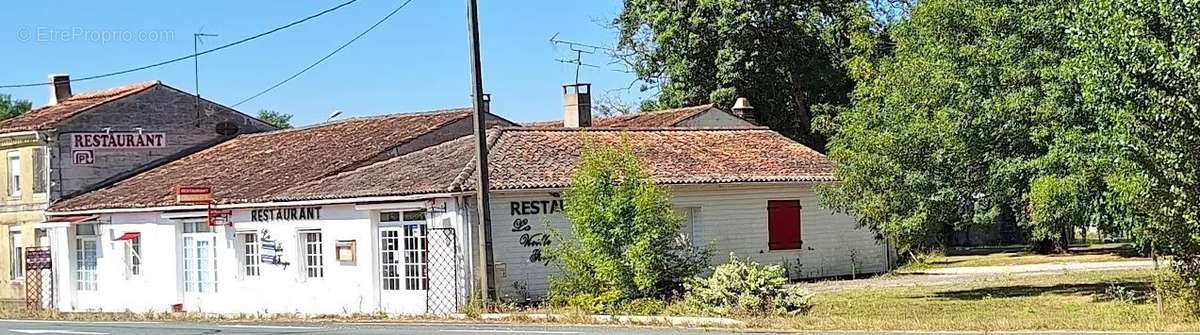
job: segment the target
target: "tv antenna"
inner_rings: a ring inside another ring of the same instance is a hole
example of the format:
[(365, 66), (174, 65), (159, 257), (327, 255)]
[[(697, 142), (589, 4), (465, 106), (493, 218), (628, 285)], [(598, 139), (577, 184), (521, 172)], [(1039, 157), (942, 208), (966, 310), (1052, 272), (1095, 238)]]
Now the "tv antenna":
[[(198, 32), (193, 34), (194, 38), (194, 55), (193, 53), (194, 67), (195, 93), (195, 99), (194, 108), (196, 115), (195, 122), (195, 126), (198, 127), (201, 125), (201, 109), (200, 111), (201, 100), (199, 82), (199, 52), (198, 48), (199, 44), (203, 43), (202, 38), (205, 37), (216, 37), (219, 35), (213, 34), (209, 34)], [(200, 30), (203, 31), (203, 26)]]
[(594, 54), (598, 51), (617, 51), (610, 48), (571, 41), (557, 39), (558, 32), (550, 38), (551, 44), (555, 46), (563, 45), (567, 46), (570, 50), (575, 52), (575, 59), (556, 59), (559, 63), (573, 64), (576, 66), (575, 77), (575, 84), (579, 83), (580, 72), (582, 67), (600, 68), (600, 66), (584, 63), (582, 59), (584, 54)]

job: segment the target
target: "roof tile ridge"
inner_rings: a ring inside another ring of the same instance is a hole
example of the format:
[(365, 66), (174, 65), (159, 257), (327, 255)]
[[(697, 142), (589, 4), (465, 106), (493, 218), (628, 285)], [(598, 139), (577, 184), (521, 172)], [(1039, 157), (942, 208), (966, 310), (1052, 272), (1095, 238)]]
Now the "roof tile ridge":
[(415, 112), (402, 112), (376, 115), (360, 116), (308, 125), (299, 127), (249, 134), (245, 134), (246, 137), (264, 136), (315, 129), (352, 122), (360, 121), (385, 119), (397, 117), (422, 116), (431, 115), (457, 113), (470, 111), (466, 108), (451, 108), (447, 109), (443, 109)]

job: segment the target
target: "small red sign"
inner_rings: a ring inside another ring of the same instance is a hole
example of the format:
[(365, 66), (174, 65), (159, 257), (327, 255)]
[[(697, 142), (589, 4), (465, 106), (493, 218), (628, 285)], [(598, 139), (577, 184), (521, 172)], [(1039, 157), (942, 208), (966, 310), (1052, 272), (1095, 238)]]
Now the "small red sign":
[(176, 189), (177, 202), (182, 203), (210, 203), (212, 200), (212, 191), (211, 187), (195, 186), (177, 186)]

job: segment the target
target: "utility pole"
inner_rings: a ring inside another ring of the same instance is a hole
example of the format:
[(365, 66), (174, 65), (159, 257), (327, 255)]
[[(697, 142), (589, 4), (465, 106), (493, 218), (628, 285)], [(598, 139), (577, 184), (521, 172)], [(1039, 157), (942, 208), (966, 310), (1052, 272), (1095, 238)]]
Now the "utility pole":
[(479, 237), (480, 256), (477, 261), (477, 273), (479, 273), (480, 297), (485, 304), (494, 296), (493, 255), (491, 245), (491, 231), (490, 209), (487, 136), (486, 131), (486, 115), (483, 107), (485, 98), (482, 80), (477, 1), (473, 0), (468, 0), (468, 16), (471, 60), (474, 133), (476, 141), (476, 153), (475, 157), (477, 176), (477, 206), (479, 229)]

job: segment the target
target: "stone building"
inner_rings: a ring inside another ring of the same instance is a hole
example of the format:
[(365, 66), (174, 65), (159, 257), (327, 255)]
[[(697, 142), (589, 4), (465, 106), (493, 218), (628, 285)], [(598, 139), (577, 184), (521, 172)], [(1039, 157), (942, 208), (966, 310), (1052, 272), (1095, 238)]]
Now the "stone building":
[(214, 145), (240, 134), (274, 130), (273, 126), (237, 111), (158, 82), (147, 82), (73, 95), (70, 78), (65, 75), (51, 76), (49, 103), (17, 117), (0, 122), (0, 150), (5, 160), (0, 169), (4, 177), (0, 182), (4, 194), (0, 198), (0, 223), (8, 228), (0, 230), (0, 251), (0, 299), (19, 299), (24, 297), (23, 249), (35, 246), (50, 246), (42, 230), (33, 227), (46, 221), (44, 211), (56, 201), (106, 185), (144, 170)]

